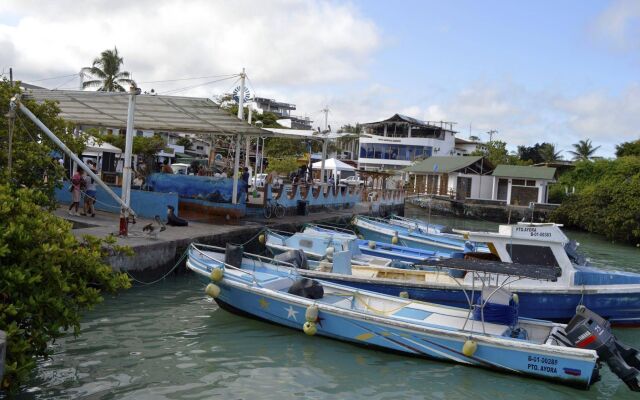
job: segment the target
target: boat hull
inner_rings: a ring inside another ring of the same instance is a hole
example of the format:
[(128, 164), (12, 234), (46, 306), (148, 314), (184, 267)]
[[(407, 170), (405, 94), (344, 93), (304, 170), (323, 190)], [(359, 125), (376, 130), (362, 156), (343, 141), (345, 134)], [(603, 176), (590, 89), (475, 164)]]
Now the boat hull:
[[(423, 239), (416, 239), (400, 234), (398, 235), (398, 244), (404, 246), (424, 250), (448, 254), (450, 256), (455, 253), (458, 253), (464, 251), (464, 245), (457, 246), (449, 245), (444, 245), (440, 242)], [(359, 225), (358, 228), (359, 233), (367, 240), (371, 240), (386, 243), (391, 243), (392, 241), (393, 235), (389, 234), (373, 229), (366, 228)]]
[[(519, 297), (519, 315), (523, 317), (561, 322), (567, 322), (575, 315), (576, 307), (581, 304), (607, 319), (615, 326), (635, 326), (640, 325), (640, 293), (609, 293), (601, 294), (585, 293), (534, 292), (513, 290)], [(370, 282), (372, 280), (352, 279), (347, 276), (329, 276), (325, 274), (321, 279), (340, 284), (384, 294), (397, 296), (402, 292), (407, 292), (410, 299), (463, 308), (468, 308), (468, 301), (463, 290), (456, 288), (436, 288), (411, 284), (410, 282), (398, 282), (398, 284)], [(312, 277), (318, 277), (314, 272), (299, 271)], [(476, 291), (474, 295), (474, 301), (479, 297), (480, 293)]]
[[(466, 338), (450, 334), (429, 334), (405, 329), (365, 319), (357, 319), (321, 309), (317, 335), (392, 352), (435, 360), (453, 362), (519, 375), (554, 381), (586, 390), (592, 382), (592, 375), (596, 369), (594, 361), (560, 356), (556, 353), (546, 354), (542, 352), (518, 349), (500, 345), (479, 343), (477, 352), (470, 357), (465, 356), (461, 351)], [(218, 284), (221, 289), (220, 295), (215, 300), (221, 308), (232, 313), (284, 326), (301, 331), (304, 323), (307, 304), (283, 300), (265, 293), (259, 293), (230, 285), (226, 285), (224, 281)]]

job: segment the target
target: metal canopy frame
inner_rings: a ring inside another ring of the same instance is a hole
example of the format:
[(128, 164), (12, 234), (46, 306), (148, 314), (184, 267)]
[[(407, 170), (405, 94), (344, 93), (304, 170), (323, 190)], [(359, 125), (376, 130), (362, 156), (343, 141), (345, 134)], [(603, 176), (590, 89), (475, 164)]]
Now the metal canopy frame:
[[(202, 98), (141, 94), (136, 96), (134, 123), (134, 129), (177, 132), (199, 134), (261, 136), (274, 136), (272, 132), (252, 126), (230, 114), (209, 99)], [(38, 101), (57, 101), (61, 111), (60, 116), (66, 120), (79, 125), (118, 128), (125, 127), (127, 123), (128, 93), (34, 89), (26, 90), (22, 98)]]

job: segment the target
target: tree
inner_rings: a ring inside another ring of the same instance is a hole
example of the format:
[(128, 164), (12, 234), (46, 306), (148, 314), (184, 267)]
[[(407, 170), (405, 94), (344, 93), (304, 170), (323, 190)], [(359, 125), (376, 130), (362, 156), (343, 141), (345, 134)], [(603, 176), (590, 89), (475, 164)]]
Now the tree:
[(46, 195), (34, 189), (13, 188), (6, 184), (0, 184), (0, 266), (0, 329), (7, 333), (7, 354), (5, 375), (0, 388), (10, 391), (16, 391), (21, 383), (25, 382), (36, 363), (36, 357), (45, 357), (51, 353), (49, 343), (71, 328), (75, 335), (79, 334), (81, 312), (90, 308), (102, 301), (101, 290), (111, 292), (131, 286), (126, 273), (116, 273), (102, 260), (122, 248), (114, 247), (115, 239), (107, 241), (91, 237), (85, 237), (78, 241), (71, 232), (71, 224), (42, 208), (50, 202)]
[[(166, 148), (166, 143), (164, 139), (158, 135), (155, 135), (150, 137), (136, 136), (133, 139), (132, 153), (140, 156), (144, 162), (146, 167), (145, 170), (141, 171), (142, 175), (147, 176), (152, 172), (152, 166), (155, 160), (156, 154)], [(92, 135), (98, 139), (111, 144), (119, 148), (124, 152), (125, 150), (125, 136), (112, 134), (102, 135), (94, 130)]]
[(474, 142), (480, 142), (480, 137), (474, 135), (470, 135), (472, 136), (469, 136), (468, 140)]
[(639, 140), (628, 142), (624, 142), (616, 146), (616, 157), (635, 156), (640, 156), (640, 138)]
[(574, 155), (574, 160), (590, 160), (596, 152), (601, 146), (593, 147), (591, 140), (587, 139), (588, 140), (581, 140), (577, 143), (573, 144), (574, 150), (568, 152)]
[(93, 80), (83, 81), (83, 88), (87, 88), (98, 87), (97, 91), (116, 92), (123, 92), (127, 90), (121, 85), (126, 85), (135, 86), (135, 82), (130, 79), (130, 73), (125, 71), (120, 71), (120, 68), (123, 64), (123, 59), (119, 54), (117, 48), (111, 50), (106, 50), (101, 53), (100, 57), (95, 58), (91, 67), (82, 68), (82, 72), (90, 75)]
[(480, 149), (473, 152), (469, 155), (476, 156), (483, 156), (495, 166), (502, 164), (526, 164), (521, 162), (517, 156), (509, 154), (506, 148), (506, 143), (502, 141), (491, 141), (486, 144), (485, 149)]
[(189, 150), (192, 148), (193, 144), (193, 143), (189, 138), (185, 137), (181, 137), (177, 139), (176, 144), (176, 145), (181, 146), (183, 146), (185, 150)]
[(281, 174), (288, 174), (297, 171), (299, 167), (296, 157), (290, 157), (274, 158), (270, 158), (266, 171), (267, 173), (274, 172)]
[[(44, 193), (50, 201), (49, 207), (55, 206), (54, 195), (55, 188), (60, 186), (60, 182), (65, 175), (65, 171), (57, 160), (61, 153), (56, 146), (33, 122), (16, 111), (15, 121), (12, 142), (12, 167), (11, 176), (8, 175), (8, 122), (6, 114), (9, 110), (10, 99), (14, 96), (20, 94), (19, 83), (10, 84), (7, 79), (0, 81), (0, 182), (9, 183), (14, 186), (25, 186)], [(59, 108), (54, 102), (47, 101), (39, 104), (32, 100), (22, 99), (21, 102), (26, 106), (70, 148), (74, 153), (79, 154), (85, 149), (86, 136), (81, 134), (77, 136), (73, 134), (73, 126), (58, 116)]]
[(562, 159), (561, 152), (562, 154), (562, 150), (556, 151), (554, 144), (547, 143), (543, 143), (539, 149), (539, 154), (542, 162), (552, 162), (557, 161)]
[(271, 157), (294, 156), (300, 156), (307, 151), (307, 142), (299, 139), (279, 138), (275, 137), (266, 139), (265, 144), (264, 152), (266, 156)]

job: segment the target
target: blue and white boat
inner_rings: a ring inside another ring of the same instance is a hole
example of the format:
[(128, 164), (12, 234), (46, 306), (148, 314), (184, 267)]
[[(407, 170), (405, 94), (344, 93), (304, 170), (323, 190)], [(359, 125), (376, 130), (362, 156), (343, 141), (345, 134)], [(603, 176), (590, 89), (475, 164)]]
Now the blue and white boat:
[(333, 227), (314, 224), (307, 224), (302, 232), (307, 233), (327, 234), (335, 236), (341, 236), (350, 239), (355, 239), (359, 249), (362, 254), (403, 262), (412, 265), (416, 263), (431, 260), (436, 260), (450, 257), (452, 253), (445, 251), (432, 251), (412, 248), (410, 247), (362, 239), (358, 238), (355, 232), (340, 228)]
[[(577, 306), (584, 305), (616, 325), (640, 325), (640, 273), (596, 269), (579, 256), (557, 224), (529, 224), (521, 223), (516, 225), (501, 225), (498, 232), (469, 232), (468, 236), (471, 241), (486, 243), (492, 253), (465, 253), (464, 259), (456, 258), (434, 262), (428, 261), (424, 263), (428, 270), (408, 270), (371, 265), (354, 268), (344, 265), (343, 257), (339, 251), (334, 253), (332, 263), (324, 262), (322, 268), (300, 271), (306, 276), (391, 295), (407, 292), (410, 298), (452, 306), (467, 307), (466, 291), (470, 291), (476, 283), (476, 277), (454, 268), (475, 261), (478, 257), (488, 263), (501, 263), (559, 268), (560, 274), (556, 281), (541, 282), (529, 279), (522, 279), (508, 283), (507, 289), (517, 294), (520, 299), (520, 315), (531, 318), (559, 321), (568, 321), (574, 314)], [(496, 275), (491, 279), (502, 283), (507, 277)]]
[(440, 233), (425, 233), (418, 227), (410, 227), (392, 224), (387, 220), (376, 218), (360, 216), (356, 216), (352, 221), (357, 230), (365, 239), (395, 244), (424, 250), (454, 253), (470, 251), (476, 251), (489, 252), (485, 245), (473, 243), (461, 235)]
[[(585, 389), (598, 380), (599, 356), (621, 377), (632, 390), (639, 390), (636, 369), (629, 365), (637, 355), (636, 351), (616, 342), (604, 320), (600, 321), (586, 310), (574, 318), (569, 326), (549, 322), (516, 317), (507, 323), (489, 322), (481, 313), (370, 292), (332, 283), (301, 278), (293, 268), (283, 268), (260, 256), (236, 254), (230, 256), (219, 249), (208, 246), (192, 244), (189, 249), (188, 268), (196, 273), (207, 285), (205, 291), (222, 309), (302, 331), (311, 336), (318, 335), (366, 346), (431, 359), (447, 361), (519, 375), (549, 380)], [(602, 342), (610, 345), (605, 350), (612, 350), (611, 354), (593, 348)], [(617, 349), (625, 349), (624, 358), (620, 353)], [(479, 310), (488, 303), (490, 294)], [(594, 327), (593, 321), (601, 323)]]
[(404, 217), (396, 215), (392, 215), (386, 220), (390, 225), (402, 226), (406, 228), (412, 229), (424, 234), (443, 235), (451, 235), (456, 238), (463, 239), (462, 235), (455, 235), (451, 229), (444, 225), (428, 223), (418, 219)]

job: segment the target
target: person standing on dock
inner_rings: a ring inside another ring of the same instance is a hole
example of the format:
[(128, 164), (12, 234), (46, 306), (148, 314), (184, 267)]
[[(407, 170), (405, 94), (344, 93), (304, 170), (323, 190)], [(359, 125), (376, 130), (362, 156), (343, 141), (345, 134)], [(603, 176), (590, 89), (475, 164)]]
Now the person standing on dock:
[(165, 159), (161, 170), (162, 173), (173, 174), (173, 170), (169, 164), (168, 159)]
[[(89, 215), (92, 217), (95, 217), (95, 210), (94, 206), (96, 197), (96, 186), (94, 181), (92, 177), (87, 174), (83, 176), (84, 183), (85, 187), (85, 191), (83, 207), (83, 213), (80, 214), (84, 216)], [(95, 165), (92, 161), (88, 161), (88, 164), (91, 170), (94, 174), (97, 174), (97, 169), (96, 171)]]
[(248, 202), (249, 200), (249, 194), (248, 196), (249, 190), (249, 180), (250, 176), (248, 167), (244, 166), (243, 171), (241, 178), (244, 183), (245, 181), (245, 190), (246, 196), (245, 201)]
[[(70, 190), (71, 192), (72, 201), (68, 211), (69, 215), (78, 215), (78, 210), (80, 201), (81, 193), (81, 189), (84, 183), (83, 176), (83, 172), (82, 168), (78, 166), (76, 172), (71, 179), (71, 186)], [(75, 211), (72, 209), (75, 208)]]

